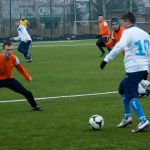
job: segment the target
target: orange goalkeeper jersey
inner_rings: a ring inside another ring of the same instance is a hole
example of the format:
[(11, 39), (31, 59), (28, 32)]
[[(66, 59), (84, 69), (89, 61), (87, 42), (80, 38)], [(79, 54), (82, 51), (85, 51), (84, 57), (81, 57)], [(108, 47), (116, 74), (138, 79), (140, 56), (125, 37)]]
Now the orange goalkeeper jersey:
[(32, 79), (31, 78), (28, 74), (27, 72), (22, 66), (19, 62), (18, 58), (14, 55), (12, 54), (8, 60), (5, 60), (1, 52), (0, 57), (0, 80), (2, 80), (14, 78), (12, 74), (13, 69), (14, 67), (28, 80)]
[(99, 24), (99, 35), (102, 35), (102, 37), (110, 37), (109, 27), (108, 26), (107, 22), (103, 20), (103, 22), (102, 20)]
[(109, 48), (113, 47), (117, 42), (119, 42), (120, 39), (122, 34), (125, 29), (126, 28), (120, 27), (118, 31), (117, 32), (113, 31), (112, 34), (111, 40), (109, 42), (105, 43), (106, 47)]

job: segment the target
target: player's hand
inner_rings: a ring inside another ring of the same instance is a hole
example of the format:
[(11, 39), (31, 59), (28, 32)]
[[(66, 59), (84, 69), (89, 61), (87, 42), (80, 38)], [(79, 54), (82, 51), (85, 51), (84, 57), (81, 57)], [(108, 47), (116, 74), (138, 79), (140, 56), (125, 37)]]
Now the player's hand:
[(107, 62), (103, 60), (100, 65), (100, 69), (104, 69), (105, 65), (106, 67)]
[(31, 83), (32, 81), (32, 77), (30, 75), (30, 79), (27, 81)]

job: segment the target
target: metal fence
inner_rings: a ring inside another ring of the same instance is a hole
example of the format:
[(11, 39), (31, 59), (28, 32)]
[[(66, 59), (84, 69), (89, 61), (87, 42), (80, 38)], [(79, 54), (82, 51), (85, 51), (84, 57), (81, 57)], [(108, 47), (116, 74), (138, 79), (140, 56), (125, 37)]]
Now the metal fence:
[(149, 32), (150, 30), (150, 8), (148, 4), (146, 5), (144, 1), (132, 0), (125, 0), (120, 3), (120, 0), (61, 0), (28, 0), (24, 1), (20, 0), (0, 0), (0, 36), (1, 38), (13, 36), (16, 36), (17, 34), (15, 22), (16, 19), (21, 19), (22, 16), (25, 16), (30, 23), (30, 27), (29, 30), (30, 34), (34, 37), (41, 37), (56, 38), (72, 36), (77, 35), (86, 35), (86, 34), (90, 35), (98, 33), (98, 26), (97, 17), (99, 13), (103, 14), (108, 21), (111, 17), (116, 16), (120, 17), (124, 13), (128, 11), (132, 11), (136, 14), (138, 23), (140, 27)]

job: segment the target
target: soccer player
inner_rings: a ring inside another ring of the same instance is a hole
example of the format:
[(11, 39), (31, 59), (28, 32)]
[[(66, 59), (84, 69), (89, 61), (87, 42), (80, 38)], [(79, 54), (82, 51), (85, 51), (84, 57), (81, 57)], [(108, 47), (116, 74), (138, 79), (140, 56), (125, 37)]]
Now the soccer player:
[[(113, 28), (111, 39), (106, 43), (104, 43), (102, 39), (99, 43), (100, 48), (101, 47), (104, 47), (109, 48), (114, 47), (116, 43), (118, 43), (124, 30), (126, 29), (120, 26), (120, 20), (118, 18), (114, 17), (113, 19), (112, 17), (110, 24), (111, 22), (112, 30)], [(142, 80), (139, 84), (138, 89), (139, 96), (138, 96), (139, 98), (144, 96), (148, 96), (150, 92), (150, 82), (146, 80)], [(124, 56), (124, 49), (122, 52)]]
[[(99, 33), (97, 37), (98, 37), (98, 39), (96, 43), (97, 46), (101, 52), (102, 53), (100, 57), (103, 57), (105, 54), (105, 49), (104, 51), (103, 47), (99, 46), (99, 44), (101, 41), (102, 40), (105, 42), (107, 42), (110, 36), (109, 28), (107, 22), (105, 21), (103, 16), (101, 15), (98, 16), (99, 26)], [(109, 53), (111, 49), (112, 48), (108, 48)]]
[(16, 92), (21, 94), (27, 99), (31, 106), (34, 111), (42, 111), (42, 109), (38, 107), (37, 108), (37, 103), (36, 103), (32, 94), (31, 91), (27, 90), (22, 84), (13, 77), (12, 72), (14, 67), (24, 76), (27, 81), (32, 82), (32, 78), (28, 75), (28, 73), (23, 67), (20, 63), (18, 58), (14, 55), (13, 54), (13, 46), (11, 42), (10, 41), (6, 41), (5, 43), (4, 41), (2, 52), (0, 54), (0, 88), (4, 87), (7, 88), (8, 88)]
[(27, 19), (23, 16), (22, 17), (20, 21), (21, 25), (23, 25), (28, 31), (28, 29), (30, 25), (30, 24)]
[(29, 52), (29, 48), (31, 44), (32, 39), (31, 38), (29, 34), (24, 26), (20, 24), (20, 20), (17, 20), (16, 23), (18, 33), (18, 37), (12, 37), (11, 40), (15, 40), (20, 41), (18, 48), (18, 51), (22, 53), (24, 56), (26, 60), (26, 62), (32, 62), (31, 52), (30, 54)]
[(126, 73), (125, 77), (122, 81), (119, 88), (119, 92), (121, 95), (124, 108), (124, 116), (122, 120), (117, 126), (118, 128), (125, 127), (131, 123), (132, 123), (130, 108), (134, 111), (136, 115), (139, 120), (139, 124), (136, 128), (131, 131), (135, 133), (138, 132), (150, 127), (150, 123), (145, 115), (139, 100), (138, 99), (138, 85), (140, 81), (146, 78), (148, 73), (148, 67), (150, 59), (150, 37), (148, 33), (141, 29), (136, 26), (136, 19), (134, 14), (130, 12), (128, 12), (122, 16), (123, 21), (123, 25), (127, 28), (123, 33), (120, 40), (115, 46), (112, 50), (104, 59), (100, 65), (100, 67), (102, 70), (111, 59), (112, 59), (123, 50), (125, 50), (124, 62)]

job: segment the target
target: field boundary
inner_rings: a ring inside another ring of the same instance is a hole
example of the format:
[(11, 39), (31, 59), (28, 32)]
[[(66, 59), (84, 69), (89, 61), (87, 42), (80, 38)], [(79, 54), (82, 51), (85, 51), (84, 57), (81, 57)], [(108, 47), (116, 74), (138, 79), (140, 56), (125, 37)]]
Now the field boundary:
[[(35, 100), (41, 100), (54, 99), (69, 98), (81, 97), (92, 96), (102, 95), (115, 94), (119, 92), (117, 91), (113, 91), (111, 92), (107, 92), (97, 93), (81, 94), (71, 95), (57, 96), (43, 97), (39, 98), (35, 98)], [(19, 102), (26, 101), (26, 99), (17, 99), (19, 100), (15, 99), (17, 100), (0, 100), (0, 103), (8, 103)]]
[(95, 46), (95, 44), (86, 44), (82, 43), (84, 44), (70, 44), (66, 45), (68, 44), (57, 45), (53, 44), (54, 45), (50, 44), (37, 45), (33, 45), (31, 46), (37, 48), (40, 47), (72, 47), (85, 46)]

